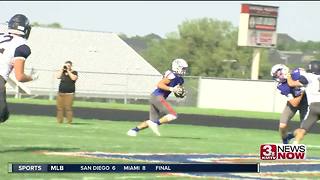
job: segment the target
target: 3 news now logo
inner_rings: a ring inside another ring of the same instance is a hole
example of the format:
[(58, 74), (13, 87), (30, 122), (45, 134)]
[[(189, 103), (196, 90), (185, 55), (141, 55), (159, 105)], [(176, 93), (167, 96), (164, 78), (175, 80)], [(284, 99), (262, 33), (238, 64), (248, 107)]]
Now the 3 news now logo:
[(306, 159), (306, 155), (307, 149), (306, 145), (300, 144), (264, 144), (260, 146), (260, 159), (263, 160), (301, 160)]

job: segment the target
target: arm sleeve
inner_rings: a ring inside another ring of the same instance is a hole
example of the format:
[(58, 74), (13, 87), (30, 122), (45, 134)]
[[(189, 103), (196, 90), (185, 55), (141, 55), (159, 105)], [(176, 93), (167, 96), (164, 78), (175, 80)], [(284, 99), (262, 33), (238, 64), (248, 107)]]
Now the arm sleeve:
[(31, 53), (31, 49), (26, 45), (24, 44), (16, 48), (14, 55), (14, 57), (23, 57), (25, 59), (29, 58), (28, 57)]

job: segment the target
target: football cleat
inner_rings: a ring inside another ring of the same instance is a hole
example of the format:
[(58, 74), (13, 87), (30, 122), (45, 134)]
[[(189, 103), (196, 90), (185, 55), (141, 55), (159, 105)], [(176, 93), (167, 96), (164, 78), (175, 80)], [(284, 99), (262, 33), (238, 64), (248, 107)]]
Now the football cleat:
[(291, 132), (290, 131), (287, 135), (287, 137), (283, 139), (283, 144), (289, 144), (289, 141), (294, 138), (294, 134)]
[(158, 136), (161, 136), (159, 131), (158, 128), (158, 124), (157, 124), (150, 120), (146, 121), (146, 122), (151, 130)]
[(138, 132), (131, 129), (127, 132), (128, 137), (129, 136), (130, 136), (134, 137), (137, 136), (138, 133), (136, 133)]

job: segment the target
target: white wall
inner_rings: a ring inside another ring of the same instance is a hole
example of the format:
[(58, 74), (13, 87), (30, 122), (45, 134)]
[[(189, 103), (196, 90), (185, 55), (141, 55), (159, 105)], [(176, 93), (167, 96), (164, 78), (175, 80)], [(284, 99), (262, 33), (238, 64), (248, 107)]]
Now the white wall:
[(206, 79), (204, 78), (199, 81), (198, 107), (203, 108), (214, 108), (221, 109), (242, 110), (252, 111), (269, 112), (282, 112), (286, 102), (286, 98), (279, 93), (276, 89), (276, 83), (272, 81), (262, 81), (240, 80), (213, 79)]

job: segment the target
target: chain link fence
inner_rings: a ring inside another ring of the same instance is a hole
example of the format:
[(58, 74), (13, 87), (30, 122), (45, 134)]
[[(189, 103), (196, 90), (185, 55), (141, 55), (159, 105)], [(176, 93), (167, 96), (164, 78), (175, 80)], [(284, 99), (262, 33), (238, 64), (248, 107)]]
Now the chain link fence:
[[(156, 87), (157, 82), (163, 77), (157, 75), (143, 74), (143, 70), (141, 74), (118, 73), (114, 72), (91, 72), (78, 70), (79, 78), (76, 84), (76, 99), (90, 101), (110, 102), (129, 103), (148, 104), (150, 94)], [(40, 77), (37, 81), (19, 84), (25, 86), (31, 90), (31, 95), (24, 94), (20, 87), (15, 87), (11, 85), (7, 85), (7, 91), (8, 95), (13, 95), (16, 97), (23, 97), (44, 98), (55, 99), (58, 89), (60, 80), (55, 77), (56, 71), (51, 69), (47, 69), (36, 67), (35, 70), (39, 73)], [(175, 98), (173, 94), (169, 96), (168, 100), (175, 105), (188, 106), (196, 106), (197, 102), (198, 87), (199, 77), (189, 77), (185, 77), (185, 87), (187, 91), (187, 95), (184, 99)], [(0, 23), (0, 33), (4, 33), (7, 32), (7, 23)], [(31, 70), (27, 62), (26, 67), (26, 74), (28, 74)], [(11, 72), (11, 77), (14, 78), (12, 74)]]
[[(162, 77), (160, 76), (141, 74), (114, 73), (78, 71), (78, 79), (76, 83), (76, 94), (75, 96), (76, 100), (94, 101), (101, 102), (113, 102), (129, 104), (148, 104), (151, 92), (155, 89), (158, 82)], [(55, 99), (59, 86), (60, 80), (56, 78), (56, 72), (58, 71), (43, 69), (33, 69), (40, 74), (38, 81), (23, 83), (23, 84), (32, 91), (30, 95), (20, 92), (15, 88), (7, 85), (7, 91), (8, 95), (14, 95), (18, 97), (47, 98), (52, 100)], [(175, 105), (182, 106), (196, 106), (197, 104), (198, 87), (199, 77), (186, 76), (184, 86), (187, 92), (187, 96), (184, 98), (175, 98), (172, 92), (168, 98), (168, 101)], [(32, 69), (26, 68), (26, 73), (29, 73)], [(147, 86), (146, 83), (150, 83)]]
[(6, 33), (8, 30), (7, 26), (9, 25), (6, 23), (0, 23), (0, 33)]

